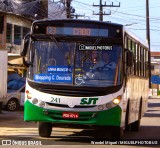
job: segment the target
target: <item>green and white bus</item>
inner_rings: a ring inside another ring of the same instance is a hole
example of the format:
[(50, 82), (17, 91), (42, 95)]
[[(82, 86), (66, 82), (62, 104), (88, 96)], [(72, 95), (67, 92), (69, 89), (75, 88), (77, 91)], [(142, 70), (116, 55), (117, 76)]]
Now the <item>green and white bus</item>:
[[(33, 22), (30, 34), (26, 35), (24, 42), (24, 47), (22, 54), (24, 60), (24, 64), (28, 67), (26, 87), (25, 100), (24, 121), (34, 121), (38, 122), (39, 135), (43, 137), (49, 137), (52, 131), (52, 127), (66, 125), (75, 127), (80, 125), (98, 128), (95, 132), (100, 131), (105, 135), (106, 129), (111, 129), (111, 136), (114, 138), (119, 138), (122, 136), (124, 129), (138, 131), (140, 126), (140, 121), (147, 108), (148, 90), (149, 83), (148, 66), (148, 55), (149, 53), (147, 45), (134, 35), (125, 29), (123, 25), (105, 22), (86, 20), (77, 20), (64, 19), (60, 20), (40, 20)], [(110, 60), (106, 65), (99, 64), (97, 67), (96, 62), (102, 60), (102, 56), (107, 53)]]

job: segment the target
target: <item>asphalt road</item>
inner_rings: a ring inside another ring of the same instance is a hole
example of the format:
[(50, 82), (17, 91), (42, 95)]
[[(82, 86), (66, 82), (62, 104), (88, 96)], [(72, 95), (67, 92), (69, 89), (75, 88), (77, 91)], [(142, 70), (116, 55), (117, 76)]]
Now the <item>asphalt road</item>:
[[(73, 129), (67, 128), (53, 127), (53, 129), (52, 134), (50, 138), (43, 138), (39, 137), (36, 123), (34, 122), (24, 122), (23, 119), (23, 111), (10, 112), (6, 111), (2, 111), (2, 114), (0, 114), (0, 144), (6, 144), (7, 142), (11, 143), (10, 142), (14, 145), (30, 145), (35, 144), (50, 145), (54, 145), (58, 147), (58, 145), (76, 145), (74, 146), (83, 145), (88, 145), (87, 147), (92, 145), (93, 138), (92, 135), (94, 131), (91, 129)], [(160, 99), (156, 98), (158, 99), (149, 99), (148, 104), (148, 110), (143, 118), (142, 117), (141, 123), (141, 127), (139, 132), (125, 132), (124, 135), (123, 140), (127, 141), (128, 140), (130, 139), (135, 140), (144, 140), (153, 141), (160, 140), (160, 108)], [(111, 147), (121, 147), (121, 145), (115, 145)], [(107, 147), (103, 143), (104, 141), (100, 141), (102, 142), (102, 148), (103, 146)], [(125, 145), (128, 148), (129, 144)], [(147, 147), (152, 147), (156, 145), (151, 146), (151, 145)], [(8, 140), (9, 141), (4, 141), (4, 140)], [(115, 143), (111, 143), (109, 144), (113, 144)], [(96, 146), (100, 144), (95, 145)], [(146, 144), (145, 147), (147, 146)], [(133, 147), (135, 146), (130, 146)]]

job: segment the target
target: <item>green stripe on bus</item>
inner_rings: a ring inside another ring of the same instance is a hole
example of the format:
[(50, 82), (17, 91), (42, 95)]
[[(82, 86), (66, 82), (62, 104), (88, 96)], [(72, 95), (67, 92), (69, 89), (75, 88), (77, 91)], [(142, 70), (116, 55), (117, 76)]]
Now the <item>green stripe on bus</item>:
[(61, 123), (80, 124), (89, 125), (110, 126), (120, 126), (121, 122), (121, 113), (122, 111), (120, 107), (118, 106), (108, 110), (95, 112), (87, 111), (89, 112), (76, 112), (79, 114), (79, 118), (77, 119), (66, 119), (62, 118), (62, 113), (65, 112), (74, 112), (72, 111), (66, 111), (50, 110), (41, 108), (36, 106), (32, 104), (27, 100), (25, 103), (24, 112), (24, 120), (27, 121), (39, 121)]

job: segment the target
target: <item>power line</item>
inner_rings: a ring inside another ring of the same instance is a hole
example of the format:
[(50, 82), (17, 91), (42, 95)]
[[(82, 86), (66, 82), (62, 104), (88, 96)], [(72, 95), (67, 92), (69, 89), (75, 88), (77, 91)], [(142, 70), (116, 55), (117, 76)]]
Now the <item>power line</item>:
[[(133, 21), (133, 18), (130, 20), (127, 19), (129, 18), (123, 19), (118, 17), (117, 19), (117, 17), (109, 16), (110, 18), (116, 20), (121, 20), (119, 21), (126, 23), (124, 24), (129, 23), (131, 23), (132, 25)], [(144, 26), (145, 25), (147, 24), (140, 22), (138, 22), (137, 21), (133, 23), (138, 23), (136, 25), (136, 27), (140, 28)], [(157, 26), (151, 25), (151, 28), (153, 28), (149, 30), (153, 31), (151, 30), (156, 31), (160, 31), (157, 29), (155, 29), (159, 27)], [(140, 30), (144, 30), (146, 29), (142, 29)], [(136, 30), (138, 30), (137, 28)], [(135, 18), (134, 20), (135, 21)]]
[[(136, 16), (137, 17), (141, 17), (145, 19), (146, 17), (147, 16), (137, 15), (136, 15), (124, 12), (117, 11), (117, 13), (120, 13), (126, 15)], [(89, 4), (85, 3), (74, 0), (74, 2), (76, 2), (82, 4), (86, 6), (89, 5), (87, 6), (92, 6)], [(160, 18), (152, 17), (149, 18), (154, 20), (151, 21), (155, 20), (155, 22), (158, 18), (159, 20)], [(132, 8), (134, 8), (133, 6)], [(155, 8), (154, 6), (153, 8)], [(113, 11), (112, 9), (111, 11)], [(90, 10), (91, 10), (91, 9), (90, 8)]]
[(92, 8), (92, 5), (87, 4), (76, 1), (72, 1), (75, 3), (76, 3), (76, 5), (80, 6), (81, 10), (82, 8), (86, 10), (84, 11), (89, 11), (89, 10), (93, 11), (96, 10)]
[(90, 6), (91, 8), (92, 5), (85, 3), (74, 0), (76, 2), (81, 4)]
[[(128, 29), (137, 30), (148, 30), (145, 28), (130, 28)], [(152, 31), (157, 31), (155, 32), (159, 31), (160, 31), (160, 30), (156, 29), (149, 29)]]
[(76, 14), (72, 14), (71, 17), (75, 17), (77, 19), (80, 17), (85, 17), (85, 13), (84, 15)]

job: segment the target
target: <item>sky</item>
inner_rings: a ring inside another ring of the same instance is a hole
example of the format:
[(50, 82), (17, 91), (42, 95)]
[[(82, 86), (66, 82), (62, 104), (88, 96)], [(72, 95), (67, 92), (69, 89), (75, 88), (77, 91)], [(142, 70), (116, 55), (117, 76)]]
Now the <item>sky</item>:
[[(125, 25), (130, 25), (126, 27), (136, 35), (143, 40), (146, 41), (146, 0), (102, 0), (103, 5), (106, 2), (107, 5), (109, 5), (113, 2), (114, 5), (119, 5), (120, 2), (120, 7), (111, 7), (113, 8), (108, 7), (104, 7), (103, 10), (107, 13), (111, 12), (111, 15), (106, 15), (103, 17), (103, 21), (110, 21), (115, 23), (119, 23)], [(160, 53), (160, 1), (156, 0), (149, 0), (150, 21), (150, 33), (151, 51), (159, 51)], [(85, 15), (85, 17), (81, 17), (78, 19), (84, 19), (99, 20), (99, 16), (97, 15), (93, 15), (93, 10), (95, 14), (96, 13), (99, 13), (99, 7), (93, 7), (93, 2), (95, 5), (99, 5), (99, 0), (72, 0), (71, 5), (75, 8), (75, 12), (76, 14)]]

